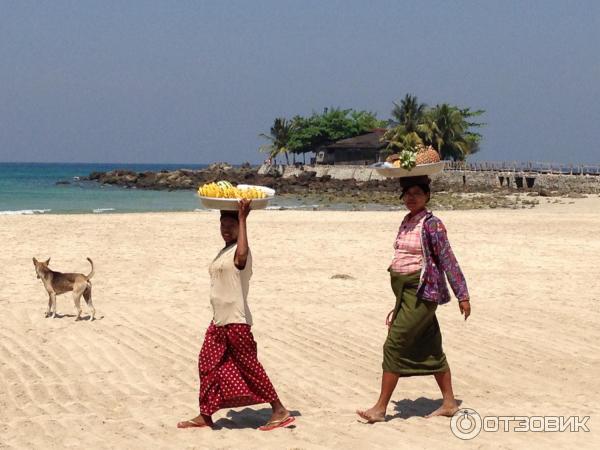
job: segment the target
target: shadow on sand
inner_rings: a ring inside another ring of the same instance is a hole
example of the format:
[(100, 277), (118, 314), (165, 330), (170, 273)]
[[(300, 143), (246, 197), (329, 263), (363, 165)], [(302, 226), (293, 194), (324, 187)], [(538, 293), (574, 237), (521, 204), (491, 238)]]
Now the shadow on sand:
[[(76, 316), (76, 314), (64, 314), (56, 313), (55, 319), (72, 318), (74, 319)], [(90, 317), (89, 313), (88, 315), (82, 315), (79, 320), (80, 321), (89, 321)], [(103, 316), (99, 316), (101, 317), (96, 317), (95, 316), (94, 321), (101, 320), (105, 317)], [(44, 318), (52, 318), (51, 316), (47, 316)]]
[[(393, 401), (395, 414), (389, 416), (389, 419), (397, 419), (395, 418), (407, 419), (413, 417), (423, 417), (439, 408), (442, 404), (442, 399), (433, 400), (428, 398), (421, 397), (415, 400), (405, 399), (398, 401)], [(462, 400), (456, 399), (459, 409), (462, 402)]]
[[(228, 429), (255, 429), (267, 423), (267, 422), (271, 416), (271, 408), (264, 408), (258, 409), (244, 408), (243, 410), (237, 411), (231, 410), (227, 412), (226, 417), (215, 421), (215, 428), (219, 429), (223, 428)], [(296, 410), (290, 411), (290, 415), (294, 417), (300, 417), (301, 413)], [(296, 425), (291, 425), (285, 428), (293, 429)]]

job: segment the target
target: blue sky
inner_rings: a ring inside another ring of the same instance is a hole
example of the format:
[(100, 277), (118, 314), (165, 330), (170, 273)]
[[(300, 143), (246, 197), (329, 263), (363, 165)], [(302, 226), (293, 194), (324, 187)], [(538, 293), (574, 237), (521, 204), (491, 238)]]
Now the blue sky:
[(88, 1), (0, 1), (0, 161), (205, 163), (214, 161), (257, 162), (264, 157), (256, 151), (263, 142), (257, 135), (268, 130), (275, 116), (305, 115), (332, 106), (369, 110), (386, 120), (394, 104), (409, 92), (430, 105), (445, 102), (487, 110), (480, 160), (529, 160), (600, 164), (600, 2), (590, 1), (328, 1)]

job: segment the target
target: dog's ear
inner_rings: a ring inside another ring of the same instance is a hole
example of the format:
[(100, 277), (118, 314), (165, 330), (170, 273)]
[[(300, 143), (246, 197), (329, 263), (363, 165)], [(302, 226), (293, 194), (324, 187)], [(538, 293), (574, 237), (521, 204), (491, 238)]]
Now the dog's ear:
[(35, 257), (31, 258), (33, 259), (33, 262), (34, 266), (37, 265), (38, 262), (36, 258)]
[(47, 265), (49, 265), (50, 259), (49, 257), (45, 263)]

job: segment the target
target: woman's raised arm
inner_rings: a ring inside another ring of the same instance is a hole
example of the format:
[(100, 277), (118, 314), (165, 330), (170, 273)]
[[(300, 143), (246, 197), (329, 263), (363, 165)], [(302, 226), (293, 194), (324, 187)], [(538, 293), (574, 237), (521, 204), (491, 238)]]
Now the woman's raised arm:
[(234, 264), (239, 270), (243, 270), (245, 268), (249, 252), (249, 246), (248, 241), (246, 220), (250, 212), (251, 200), (245, 199), (241, 199), (239, 202), (238, 216), (239, 222), (239, 228), (237, 244), (237, 248), (234, 257)]

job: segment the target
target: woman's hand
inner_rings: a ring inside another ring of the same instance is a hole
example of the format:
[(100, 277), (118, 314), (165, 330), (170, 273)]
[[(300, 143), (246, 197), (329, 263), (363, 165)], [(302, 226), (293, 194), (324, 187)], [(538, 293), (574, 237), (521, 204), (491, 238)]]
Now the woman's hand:
[(238, 219), (241, 221), (245, 221), (249, 214), (251, 209), (251, 204), (252, 200), (250, 199), (240, 199), (239, 201), (238, 214)]
[(464, 301), (460, 301), (459, 304), (459, 308), (462, 315), (463, 313), (465, 321), (469, 317), (471, 313), (471, 308), (469, 299)]
[(392, 324), (392, 316), (395, 310), (396, 309), (392, 309), (388, 314), (386, 317), (386, 322), (385, 322), (387, 327), (390, 328)]

